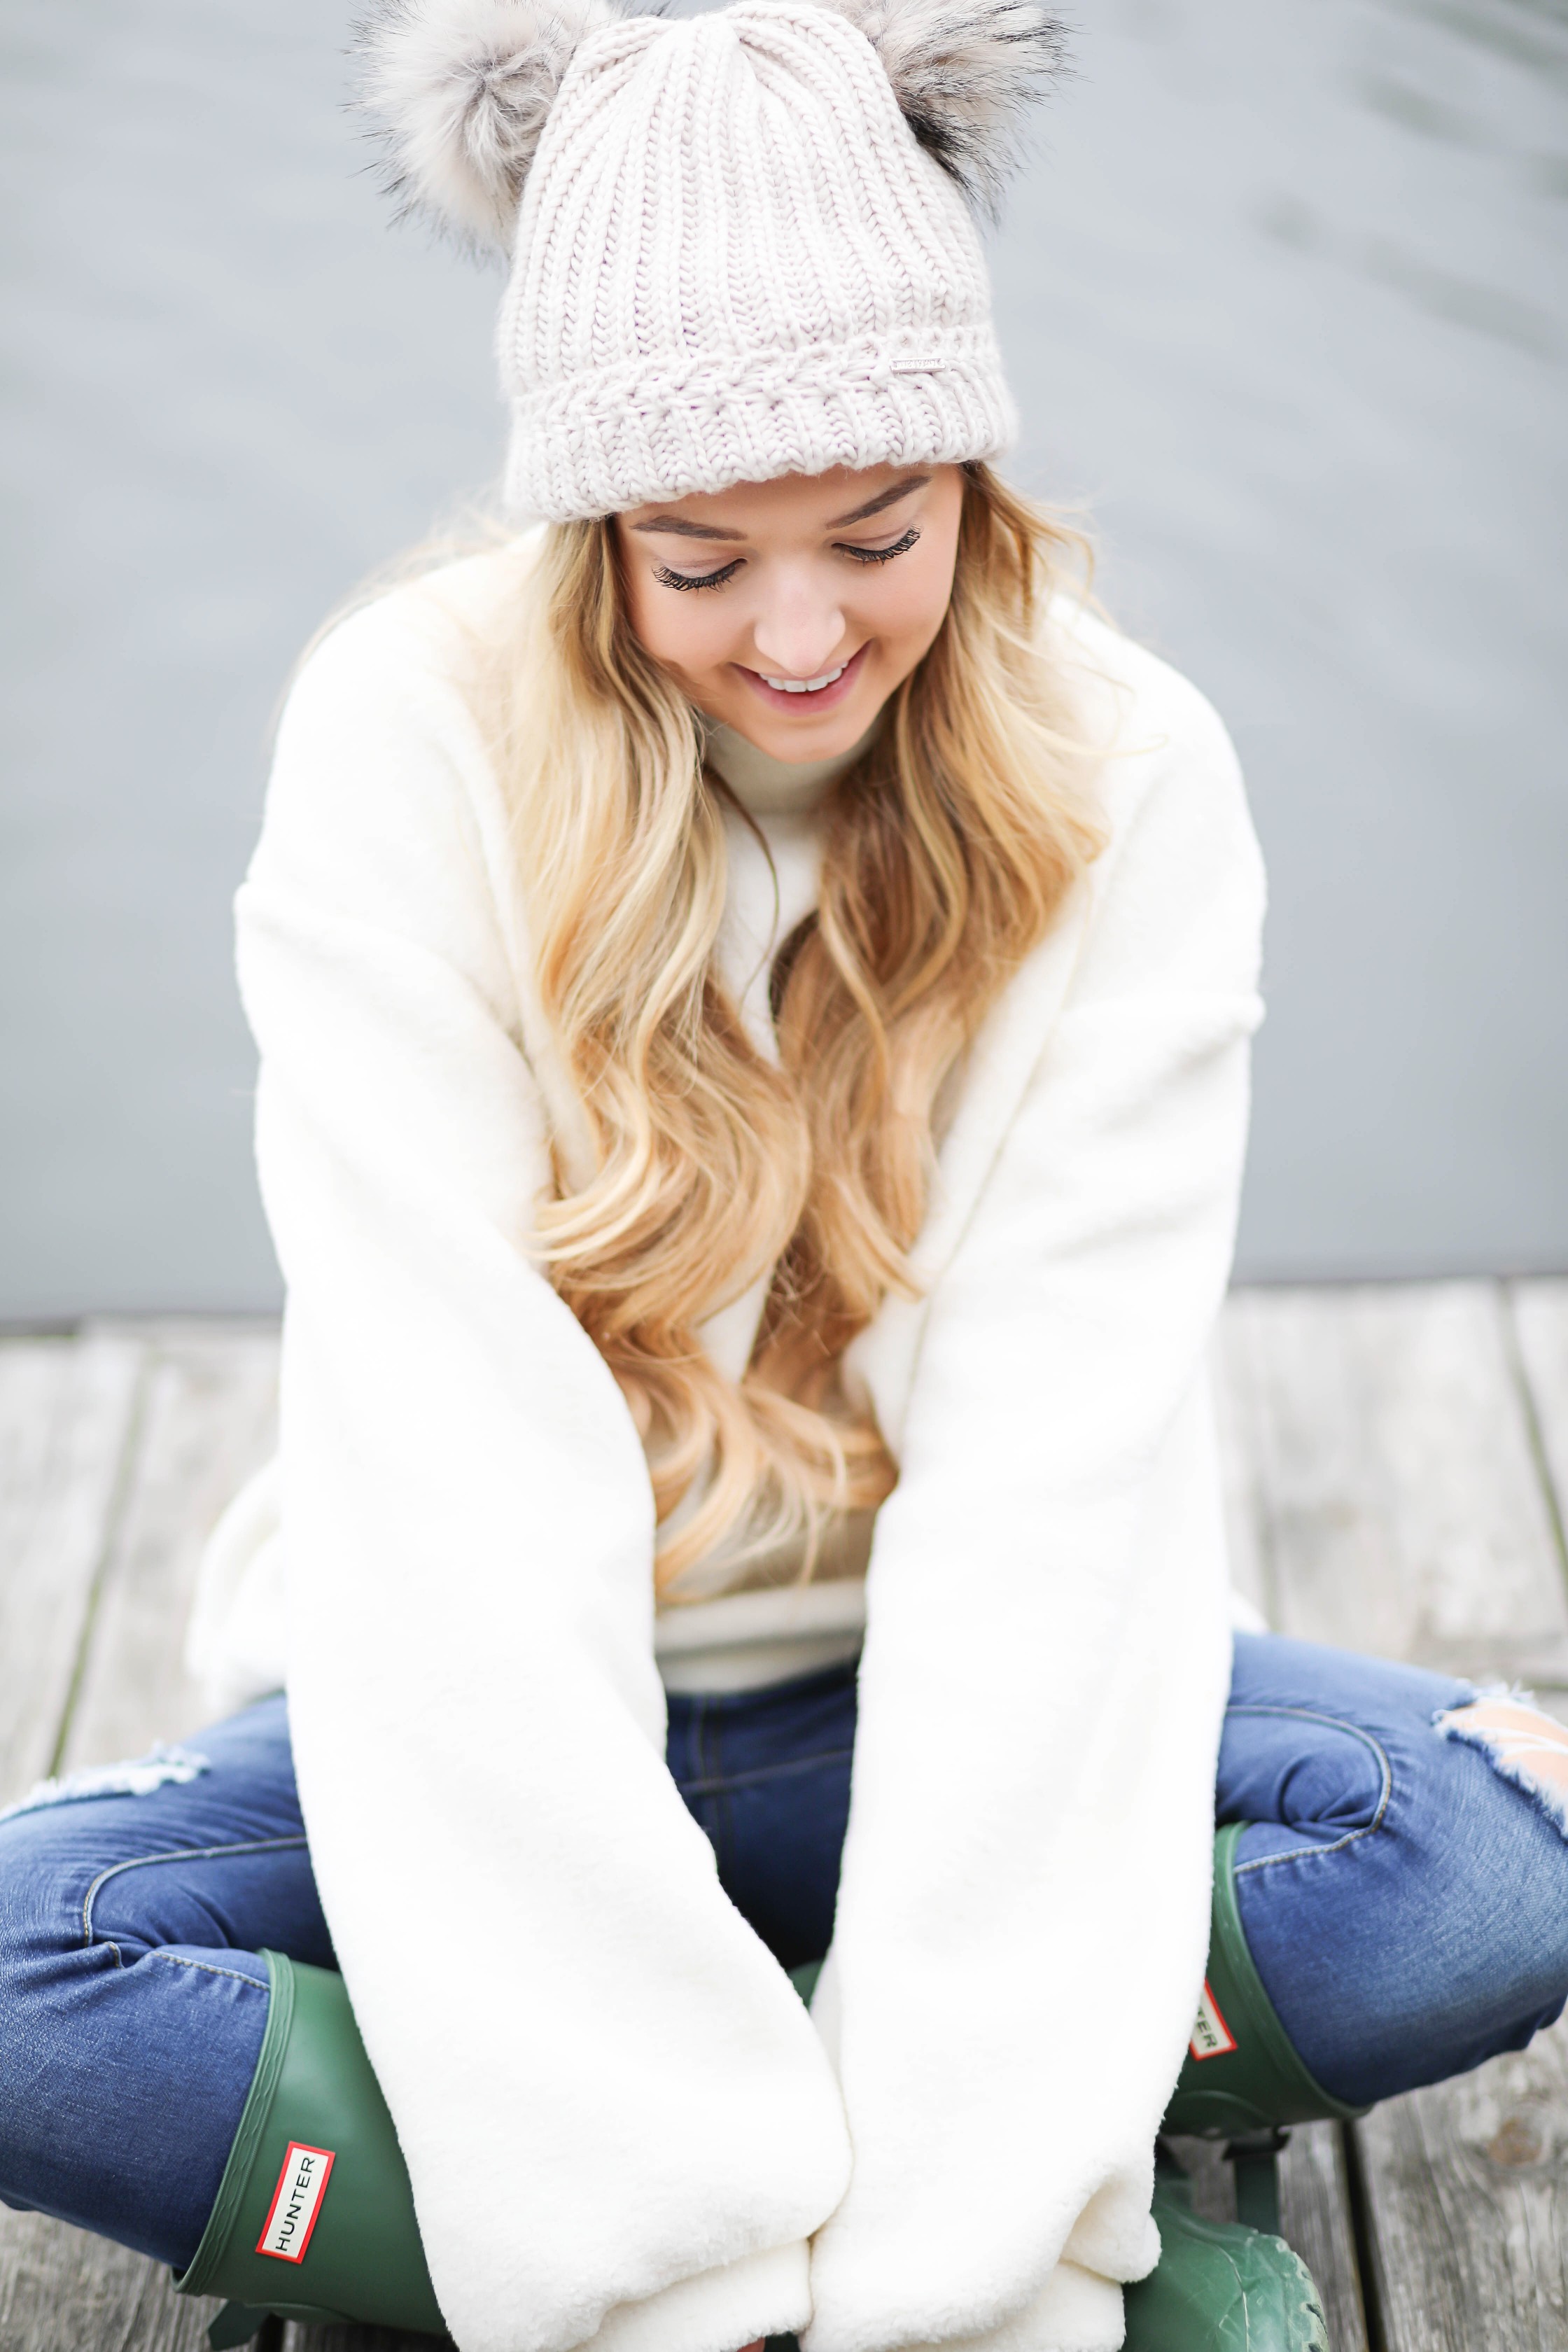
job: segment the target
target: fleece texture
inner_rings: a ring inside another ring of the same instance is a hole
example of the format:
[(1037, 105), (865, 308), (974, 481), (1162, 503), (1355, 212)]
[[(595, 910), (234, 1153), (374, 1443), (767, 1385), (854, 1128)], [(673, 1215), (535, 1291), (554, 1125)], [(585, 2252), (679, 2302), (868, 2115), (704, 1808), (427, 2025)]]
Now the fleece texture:
[[(901, 1470), (871, 1549), (853, 1800), (834, 1944), (811, 2016), (719, 1885), (713, 1857), (663, 1765), (664, 1699), (653, 1656), (653, 1501), (633, 1422), (605, 1363), (529, 1255), (552, 1129), (570, 1144), (573, 1106), (538, 1005), (514, 876), (519, 845), (457, 679), (463, 637), (530, 559), (523, 544), (399, 591), (336, 628), (305, 666), (283, 719), (263, 836), (238, 904), (241, 985), (260, 1049), (258, 1161), (287, 1285), (280, 1467), (203, 1608), (204, 1663), (221, 1673), (231, 1616), (237, 1672), (282, 1627), (303, 1814), (335, 1948), (407, 2158), (434, 2284), (462, 2352), (730, 2352), (752, 2336), (799, 2330), (809, 2352), (881, 2352), (936, 2343), (993, 2352), (1112, 2352), (1125, 2282), (1152, 2264), (1152, 2142), (1190, 2031), (1205, 1950), (1213, 1778), (1229, 1666), (1224, 1545), (1201, 1363), (1226, 1277), (1244, 1145), (1262, 894), (1259, 862), (1229, 743), (1206, 703), (1161, 663), (1083, 614), (1052, 622), (1107, 752), (1100, 791), (1110, 845), (985, 1024), (943, 1142), (915, 1302), (889, 1301), (852, 1354)], [(734, 941), (772, 930), (766, 861), (736, 854)]]

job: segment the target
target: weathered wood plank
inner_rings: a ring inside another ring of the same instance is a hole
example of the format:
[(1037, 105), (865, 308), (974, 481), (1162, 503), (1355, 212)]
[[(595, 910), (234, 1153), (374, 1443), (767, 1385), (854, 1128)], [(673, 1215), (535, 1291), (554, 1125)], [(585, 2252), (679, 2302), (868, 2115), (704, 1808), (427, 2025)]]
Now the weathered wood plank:
[(37, 2216), (0, 2210), (0, 2346), (4, 2352), (206, 2352), (205, 2330), (218, 2306), (210, 2300), (175, 2297), (166, 2271), (121, 2248)]
[(1568, 1683), (1568, 1608), (1550, 1510), (1535, 1466), (1504, 1303), (1494, 1285), (1465, 1284), (1240, 1293), (1230, 1302), (1219, 1354), (1233, 1439), (1252, 1466), (1254, 1505), (1278, 1630), (1462, 1672)]
[(87, 1342), (58, 1338), (8, 1340), (0, 1345), (0, 1804), (10, 1801), (51, 1769), (126, 1468), (146, 1357), (144, 1345), (133, 1336), (104, 1333)]
[(136, 1753), (156, 1738), (176, 1738), (195, 1729), (210, 1710), (184, 1674), (180, 1653), (202, 1548), (221, 1510), (274, 1444), (279, 1342), (271, 1326), (246, 1328), (166, 1328), (151, 1336), (140, 1442), (114, 1539), (110, 1548), (66, 1746), (67, 1763), (98, 1763)]
[(1236, 1308), (1234, 1297), (1227, 1307), (1210, 1355), (1210, 1386), (1221, 1465), (1230, 1585), (1269, 1624), (1275, 1623), (1276, 1611), (1268, 1556), (1264, 1540), (1266, 1520), (1250, 1429), (1249, 1399), (1245, 1389), (1234, 1381), (1228, 1360)]
[(1568, 1578), (1568, 1280), (1520, 1282), (1510, 1286), (1514, 1329), (1543, 1474), (1551, 1487), (1561, 1567)]
[[(31, 1447), (38, 1478), (63, 1489), (51, 1511), (36, 1514), (46, 1532), (57, 1518), (79, 1529), (75, 1550), (36, 1532), (24, 1562), (46, 1580), (55, 1562), (90, 1555), (89, 1568), (74, 1567), (72, 1645), (86, 1633), (74, 1679), (56, 1674), (49, 1746), (62, 1730), (63, 1765), (109, 1760), (192, 1727), (201, 1710), (179, 1667), (180, 1641), (200, 1547), (214, 1518), (269, 1438), (275, 1385), (276, 1338), (270, 1331), (142, 1329), (133, 1334), (107, 1329), (86, 1336), (72, 1351), (109, 1426), (121, 1430), (121, 1455), (111, 1475), (100, 1464), (108, 1442), (89, 1446), (71, 1414), (63, 1415), (76, 1443)], [(0, 2211), (0, 2345), (5, 2352), (76, 2352), (103, 2345), (121, 2352), (196, 2352), (217, 2304), (175, 2297), (166, 2269), (43, 2217)], [(110, 1410), (122, 1358), (133, 1367), (135, 1415)], [(0, 1670), (25, 1687), (33, 1665), (30, 1654), (16, 1650)], [(75, 1479), (76, 1517), (63, 1504)]]
[(1367, 2352), (1368, 2334), (1363, 2291), (1355, 2248), (1343, 2133), (1336, 2124), (1321, 2123), (1295, 2128), (1280, 2162), (1281, 2234), (1307, 2263), (1321, 2293), (1331, 2352)]
[(1373, 2224), (1369, 2233), (1377, 2300), (1390, 2352), (1568, 2352), (1568, 2029), (1561, 2024), (1538, 2037), (1528, 2052), (1497, 2058), (1468, 2076), (1384, 2104), (1357, 2126)]

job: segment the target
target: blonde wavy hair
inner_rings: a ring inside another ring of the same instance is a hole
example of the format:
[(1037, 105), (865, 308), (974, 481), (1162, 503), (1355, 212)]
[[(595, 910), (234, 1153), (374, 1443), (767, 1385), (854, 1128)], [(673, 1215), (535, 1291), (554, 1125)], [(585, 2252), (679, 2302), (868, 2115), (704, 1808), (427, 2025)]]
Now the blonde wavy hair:
[[(502, 631), (487, 644), (476, 692), (512, 811), (542, 1001), (581, 1102), (593, 1166), (574, 1182), (557, 1151), (554, 1196), (538, 1216), (538, 1245), (555, 1285), (616, 1374), (647, 1453), (660, 1531), (656, 1574), (661, 1599), (681, 1599), (681, 1579), (721, 1545), (739, 1561), (803, 1533), (809, 1576), (825, 1513), (879, 1504), (897, 1473), (869, 1407), (846, 1389), (844, 1352), (889, 1294), (915, 1295), (910, 1255), (927, 1207), (942, 1096), (986, 1013), (1100, 844), (1089, 795), (1090, 765), (1067, 691), (1041, 646), (1040, 614), (1062, 561), (1083, 542), (976, 464), (966, 474), (952, 599), (933, 646), (891, 699), (877, 741), (835, 787), (826, 804), (819, 906), (780, 949), (772, 976), (778, 1064), (752, 1043), (714, 955), (726, 897), (725, 786), (705, 764), (698, 714), (632, 635), (609, 521), (554, 525)], [(773, 1270), (750, 1363), (738, 1383), (721, 1373), (700, 1342), (699, 1325)]]

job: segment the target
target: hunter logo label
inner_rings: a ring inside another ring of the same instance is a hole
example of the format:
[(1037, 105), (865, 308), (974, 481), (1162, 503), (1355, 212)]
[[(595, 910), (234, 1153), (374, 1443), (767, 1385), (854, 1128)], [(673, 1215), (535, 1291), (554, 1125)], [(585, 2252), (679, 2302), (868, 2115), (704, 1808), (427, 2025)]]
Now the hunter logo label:
[(335, 2158), (333, 2152), (291, 2141), (289, 2147), (264, 2227), (256, 2250), (259, 2253), (294, 2263), (303, 2260)]
[(1199, 2061), (1234, 2052), (1237, 2045), (1227, 2026), (1205, 1979), (1204, 1983), (1196, 2021), (1189, 2046), (1193, 2060)]

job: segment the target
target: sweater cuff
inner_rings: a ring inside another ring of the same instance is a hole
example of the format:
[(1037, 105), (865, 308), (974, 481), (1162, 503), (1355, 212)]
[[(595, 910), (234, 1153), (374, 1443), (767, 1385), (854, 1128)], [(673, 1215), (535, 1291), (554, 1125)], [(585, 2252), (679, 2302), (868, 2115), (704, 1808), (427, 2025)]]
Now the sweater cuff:
[(801, 2240), (679, 2281), (646, 2300), (615, 2305), (580, 2352), (736, 2352), (760, 2336), (803, 2333), (811, 2316), (808, 2243)]
[[(1060, 2260), (1037, 2293), (1023, 2308), (989, 2331), (945, 2337), (939, 2342), (900, 2346), (898, 2352), (1116, 2352), (1125, 2340), (1122, 2294), (1119, 2284), (1067, 2259)], [(802, 2352), (840, 2352), (830, 2328), (814, 2325), (802, 2337)]]

